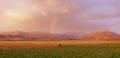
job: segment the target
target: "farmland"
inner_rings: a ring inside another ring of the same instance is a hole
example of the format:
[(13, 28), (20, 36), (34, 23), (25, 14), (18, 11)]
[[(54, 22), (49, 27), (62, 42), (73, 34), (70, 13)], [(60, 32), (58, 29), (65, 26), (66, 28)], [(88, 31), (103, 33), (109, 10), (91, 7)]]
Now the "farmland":
[(48, 47), (61, 45), (65, 46), (66, 45), (74, 45), (87, 44), (97, 44), (110, 43), (119, 43), (120, 41), (88, 41), (74, 40), (58, 40), (54, 41), (52, 40), (48, 41), (50, 40), (46, 41), (48, 40), (45, 40), (41, 41), (0, 41), (0, 50), (7, 50), (11, 49), (9, 50), (14, 49), (22, 49), (35, 48)]
[[(104, 41), (106, 42), (102, 41), (97, 42), (95, 41), (1, 41), (0, 43), (0, 47), (2, 47), (0, 51), (0, 58), (120, 58), (120, 45), (119, 41), (115, 43), (116, 42), (108, 42)], [(63, 46), (58, 46), (58, 44), (60, 44)]]
[(0, 51), (0, 58), (120, 58), (120, 44), (83, 44), (79, 45), (72, 45), (59, 47), (55, 47), (41, 48), (28, 49), (18, 50), (6, 50)]

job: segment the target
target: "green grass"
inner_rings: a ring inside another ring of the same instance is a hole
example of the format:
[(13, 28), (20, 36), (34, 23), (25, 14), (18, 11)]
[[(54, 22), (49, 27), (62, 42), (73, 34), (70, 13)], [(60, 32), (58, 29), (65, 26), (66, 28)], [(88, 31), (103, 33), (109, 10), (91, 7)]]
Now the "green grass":
[(84, 45), (69, 46), (56, 47), (42, 48), (29, 49), (19, 50), (12, 50), (0, 51), (0, 58), (120, 58), (120, 44), (82, 44)]

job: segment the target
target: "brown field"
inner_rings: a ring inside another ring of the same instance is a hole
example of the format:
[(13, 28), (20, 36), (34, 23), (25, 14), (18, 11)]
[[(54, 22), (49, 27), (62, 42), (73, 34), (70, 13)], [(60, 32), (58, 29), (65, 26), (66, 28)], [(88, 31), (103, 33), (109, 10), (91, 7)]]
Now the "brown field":
[(23, 49), (32, 48), (45, 47), (55, 46), (64, 45), (74, 45), (87, 44), (97, 44), (110, 43), (120, 43), (120, 41), (87, 41), (73, 40), (59, 40), (57, 41), (0, 41), (0, 50), (14, 49)]

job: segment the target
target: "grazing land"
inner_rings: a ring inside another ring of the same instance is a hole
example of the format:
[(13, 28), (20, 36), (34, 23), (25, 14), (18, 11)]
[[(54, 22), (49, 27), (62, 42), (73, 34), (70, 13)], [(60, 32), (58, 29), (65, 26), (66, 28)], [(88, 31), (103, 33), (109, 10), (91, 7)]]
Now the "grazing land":
[(88, 41), (74, 40), (58, 40), (54, 41), (50, 40), (51, 41), (47, 40), (49, 41), (45, 40), (46, 41), (42, 40), (44, 41), (0, 41), (0, 50), (5, 50), (18, 49), (22, 49), (35, 48), (47, 47), (56, 46), (62, 45), (63, 46), (70, 45), (74, 45), (87, 44), (97, 44), (110, 43), (120, 43), (120, 41)]
[(120, 44), (118, 43), (107, 43), (105, 44), (88, 44), (72, 45), (62, 46), (58, 46), (43, 48), (38, 48), (28, 49), (12, 50), (1, 50), (0, 53), (0, 58), (120, 58)]
[(120, 41), (88, 41), (72, 40), (60, 40), (58, 41), (0, 41), (0, 58), (120, 58)]

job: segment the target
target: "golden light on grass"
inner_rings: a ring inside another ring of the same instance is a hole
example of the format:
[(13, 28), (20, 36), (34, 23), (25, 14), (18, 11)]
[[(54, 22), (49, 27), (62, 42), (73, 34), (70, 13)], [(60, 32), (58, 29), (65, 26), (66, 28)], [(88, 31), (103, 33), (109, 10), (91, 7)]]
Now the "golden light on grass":
[(86, 41), (74, 40), (63, 40), (51, 41), (48, 40), (44, 41), (0, 41), (0, 49), (4, 50), (11, 49), (19, 49), (32, 48), (41, 47), (45, 47), (58, 46), (59, 44), (64, 45), (75, 45), (88, 44), (97, 44), (110, 43), (119, 43), (120, 41), (88, 41), (90, 40)]

